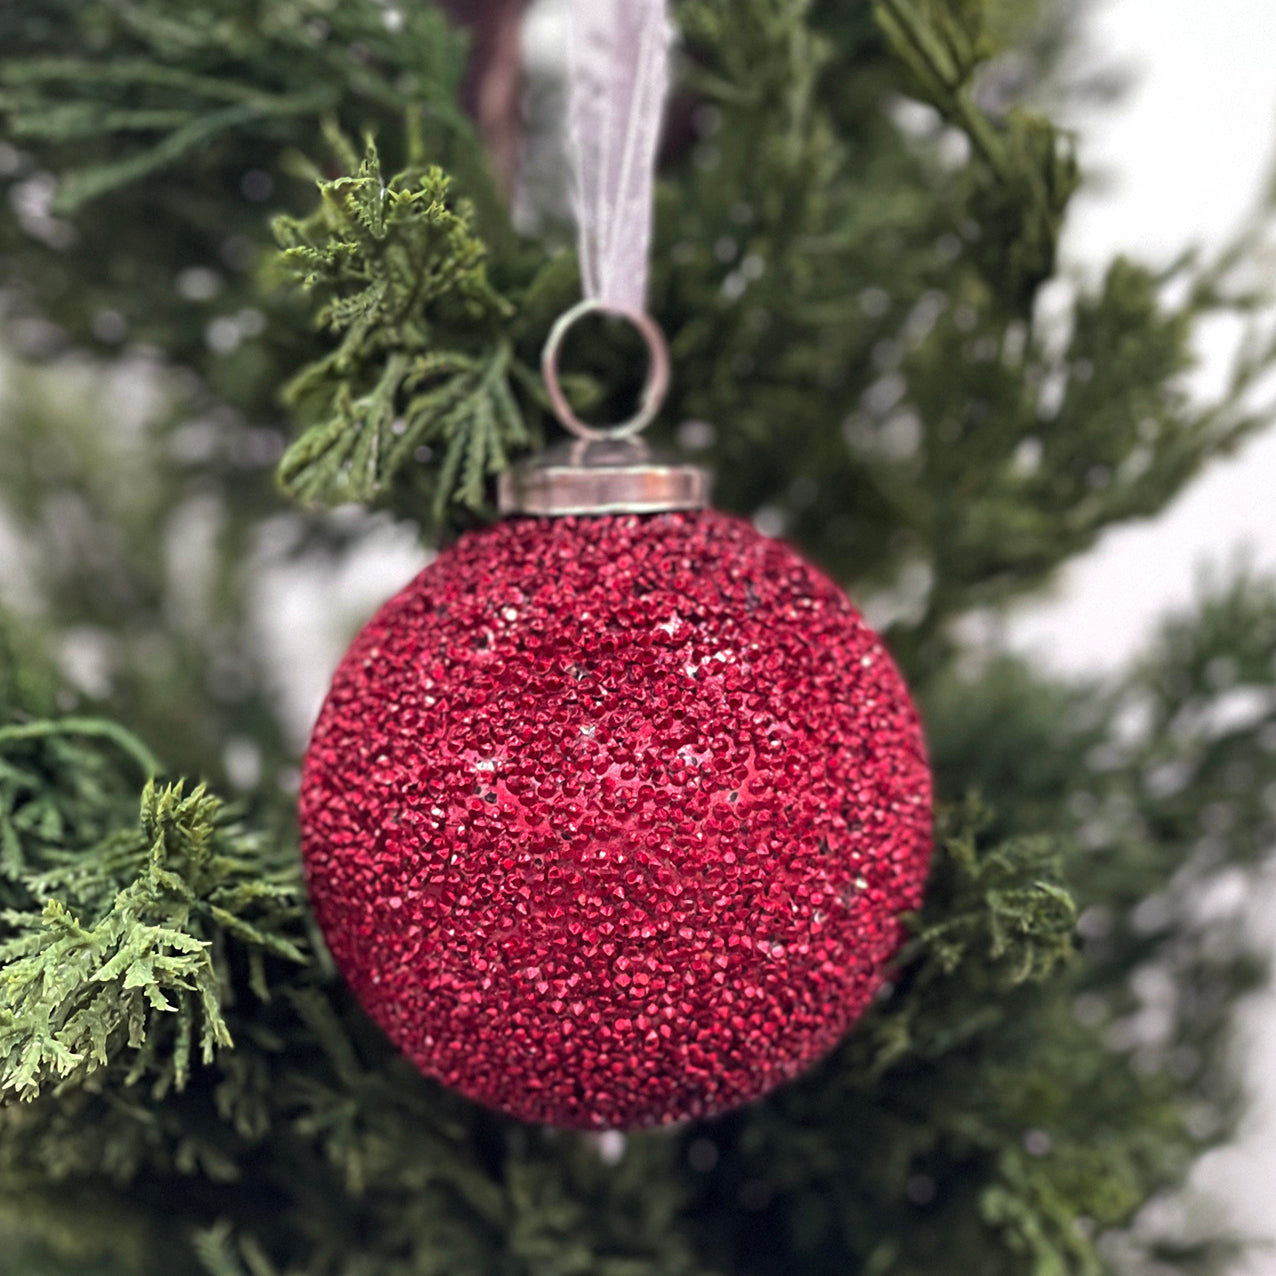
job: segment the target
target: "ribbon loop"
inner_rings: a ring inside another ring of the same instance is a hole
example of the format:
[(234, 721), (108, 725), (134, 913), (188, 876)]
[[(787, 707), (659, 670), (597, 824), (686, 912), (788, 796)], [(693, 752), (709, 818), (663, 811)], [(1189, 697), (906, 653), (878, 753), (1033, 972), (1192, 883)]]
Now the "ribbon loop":
[(569, 51), (569, 131), (575, 170), (574, 202), (578, 228), (580, 262), (585, 299), (622, 312), (645, 312), (652, 221), (656, 155), (669, 79), (671, 32), (666, 0), (572, 0)]

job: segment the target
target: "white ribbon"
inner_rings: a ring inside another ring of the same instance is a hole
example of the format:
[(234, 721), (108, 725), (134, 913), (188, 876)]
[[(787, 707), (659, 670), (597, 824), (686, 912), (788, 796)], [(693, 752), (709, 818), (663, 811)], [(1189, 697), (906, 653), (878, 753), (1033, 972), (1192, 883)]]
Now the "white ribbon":
[(574, 204), (578, 227), (580, 264), (585, 298), (606, 308), (641, 313), (645, 308), (652, 223), (656, 154), (669, 78), (670, 24), (666, 0), (571, 0), (569, 55), (569, 128), (575, 179)]

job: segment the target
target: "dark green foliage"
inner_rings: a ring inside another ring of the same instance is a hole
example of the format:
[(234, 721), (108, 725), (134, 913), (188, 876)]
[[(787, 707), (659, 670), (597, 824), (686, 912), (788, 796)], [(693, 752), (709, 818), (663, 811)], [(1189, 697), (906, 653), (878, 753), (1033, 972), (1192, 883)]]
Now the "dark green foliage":
[(971, 259), (1016, 312), (1027, 312), (1038, 287), (1053, 274), (1059, 221), (1080, 180), (1068, 138), (1061, 137), (1048, 120), (1022, 110), (1012, 110), (995, 122), (973, 104), (971, 91), (975, 77), (996, 49), (985, 26), (992, 15), (984, 5), (912, 0), (883, 0), (875, 6), (876, 17), (891, 47), (910, 73), (918, 95), (964, 131), (976, 157), (959, 188), (960, 206), (978, 227)]
[[(308, 179), (290, 176), (289, 155), (321, 153), (321, 121), (334, 118), (352, 134), (376, 126), (386, 148), (401, 158), (428, 138), (432, 157), (463, 173), (492, 208), (495, 194), (481, 183), (473, 128), (456, 103), (465, 43), (430, 4), (405, 7), (396, 30), (376, 3), (330, 5), (320, 0), (223, 0), (184, 9), (158, 0), (55, 1), (5, 6), (0, 12), (0, 131), (61, 179), (55, 207), (5, 219), (0, 231), (0, 275), (15, 287), (9, 303), (51, 317), (75, 340), (110, 350), (122, 341), (149, 342), (198, 371), (230, 403), (265, 416), (302, 353), (284, 330), (292, 308), (262, 291), (255, 273), (271, 241), (268, 212), (280, 204), (301, 210), (313, 189)], [(246, 308), (269, 317), (268, 325), (248, 324), (233, 351), (208, 344), (207, 329), (216, 319), (242, 319)], [(203, 269), (205, 288), (183, 287), (183, 271)], [(38, 170), (29, 163), (8, 179), (22, 183)], [(43, 353), (54, 334), (40, 333), (35, 346)], [(77, 205), (86, 205), (72, 226), (64, 217)]]
[[(66, 169), (54, 211), (71, 212), (88, 201), (142, 180), (240, 132), (287, 138), (294, 118), (308, 119), (339, 108), (347, 94), (396, 112), (417, 86), (390, 81), (397, 50), (406, 45), (420, 52), (424, 98), (454, 129), (469, 129), (455, 102), (460, 50), (457, 40), (436, 11), (418, 10), (404, 19), (405, 32), (394, 36), (374, 6), (356, 6), (333, 31), (330, 6), (313, 2), (274, 7), (267, 15), (250, 3), (223, 4), (168, 18), (157, 5), (128, 0), (87, 11), (73, 3), (44, 5), (37, 16), (12, 8), (0, 29), (6, 48), (38, 50), (45, 55), (8, 60), (0, 100), (14, 139), (76, 147), (81, 162)], [(357, 70), (351, 72), (350, 44), (360, 42)]]
[[(857, 592), (879, 592), (926, 717), (943, 809), (930, 889), (882, 998), (831, 1059), (762, 1103), (718, 1121), (607, 1142), (512, 1125), (439, 1090), (393, 1056), (338, 982), (307, 921), (288, 821), (295, 749), (261, 645), (262, 563), (342, 568), (368, 523), (282, 513), (273, 475), (304, 505), (359, 501), (446, 532), (486, 513), (493, 475), (544, 431), (544, 398), (530, 371), (549, 328), (580, 287), (562, 226), (533, 241), (516, 234), (458, 98), (464, 43), (429, 2), (392, 9), (373, 0), (14, 0), (0, 15), (0, 312), (5, 346), (53, 369), (7, 366), (0, 415), (0, 532), (16, 531), (0, 646), (0, 1269), (19, 1276), (754, 1276), (1147, 1276), (1223, 1272), (1230, 1238), (1177, 1231), (1139, 1214), (1234, 1129), (1240, 1097), (1224, 1051), (1236, 999), (1263, 974), (1238, 922), (1239, 900), (1276, 833), (1276, 588), (1245, 577), (1210, 585), (1123, 684), (1102, 688), (1054, 684), (1023, 663), (967, 649), (957, 619), (1022, 595), (1117, 522), (1152, 514), (1261, 422), (1249, 394), (1274, 361), (1271, 345), (1251, 341), (1217, 403), (1189, 402), (1181, 385), (1202, 315), (1245, 316), (1267, 300), (1246, 277), (1248, 239), (1217, 261), (1156, 271), (1119, 259), (1096, 281), (1059, 281), (1055, 250), (1077, 174), (1070, 141), (1005, 79), (1005, 42), (1057, 57), (1074, 9), (1030, 0), (680, 0), (681, 80), (659, 206), (651, 306), (669, 333), (677, 372), (668, 419), (711, 423), (675, 436), (717, 468), (721, 504), (767, 514)], [(638, 377), (600, 324), (570, 354), (580, 404), (606, 417), (623, 411)], [(152, 745), (168, 765), (244, 795), (229, 808), (198, 780), (160, 779)]]

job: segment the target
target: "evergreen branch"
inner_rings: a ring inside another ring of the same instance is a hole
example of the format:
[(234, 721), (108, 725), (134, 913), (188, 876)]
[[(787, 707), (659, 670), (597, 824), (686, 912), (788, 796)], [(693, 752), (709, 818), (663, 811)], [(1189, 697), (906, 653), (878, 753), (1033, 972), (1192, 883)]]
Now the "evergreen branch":
[[(497, 326), (512, 318), (512, 307), (487, 283), (484, 245), (473, 235), (471, 210), (449, 200), (449, 182), (439, 169), (401, 174), (384, 185), (377, 150), (371, 140), (356, 173), (319, 183), (320, 207), (307, 219), (282, 218), (275, 222), (282, 270), (320, 300), (315, 322), (340, 338), (336, 350), (300, 371), (284, 394), (308, 427), (280, 461), (279, 480), (284, 491), (305, 503), (331, 504), (382, 499), (424, 446), (441, 455), (433, 508), (440, 521), (453, 501), (475, 510), (483, 504), (487, 479), (508, 465), (510, 451), (529, 445), (532, 437), (512, 387), (524, 374)], [(441, 335), (473, 350), (441, 346)]]
[(972, 104), (967, 91), (974, 73), (993, 51), (982, 28), (982, 14), (978, 6), (961, 6), (961, 17), (946, 0), (876, 0), (873, 11), (894, 52), (913, 73), (931, 103), (939, 107), (947, 118), (961, 125), (984, 159), (1001, 180), (1008, 183), (1013, 179), (1013, 170), (1002, 139), (998, 136), (989, 119)]
[[(1119, 263), (1047, 333), (1031, 317), (1074, 175), (1068, 141), (1046, 122), (994, 103), (993, 19), (1036, 20), (1033, 0), (681, 0), (693, 134), (662, 182), (651, 294), (680, 366), (670, 416), (719, 426), (712, 453), (730, 509), (781, 508), (792, 536), (842, 580), (926, 580), (891, 637), (924, 707), (941, 792), (986, 794), (992, 813), (949, 813), (928, 895), (882, 998), (824, 1066), (745, 1111), (679, 1132), (631, 1136), (615, 1165), (590, 1141), (514, 1127), (444, 1092), (395, 1059), (323, 963), (306, 966), (291, 850), (219, 818), (211, 834), (163, 835), (167, 815), (136, 827), (135, 756), (102, 736), (38, 732), (0, 744), (0, 981), (63, 948), (50, 980), (77, 978), (46, 1030), (16, 1037), (41, 1096), (0, 1111), (0, 1273), (156, 1276), (205, 1264), (219, 1276), (439, 1276), (452, 1272), (680, 1276), (712, 1266), (737, 1273), (1088, 1276), (1120, 1262), (1127, 1275), (1224, 1271), (1225, 1241), (1172, 1239), (1139, 1205), (1182, 1186), (1193, 1158), (1234, 1129), (1238, 1088), (1222, 1052), (1233, 1004), (1261, 973), (1226, 902), (1273, 845), (1272, 597), (1238, 587), (1171, 631), (1121, 700), (1044, 683), (1024, 665), (954, 662), (955, 616), (1029, 588), (1116, 521), (1161, 509), (1201, 464), (1246, 436), (1263, 415), (1248, 400), (1273, 362), (1271, 338), (1249, 344), (1218, 407), (1197, 409), (1180, 390), (1196, 321), (1210, 309), (1251, 314), (1266, 298), (1247, 243), (1208, 272), (1186, 259), (1170, 274)], [(13, 0), (0, 8), (5, 129), (24, 119), (13, 182), (116, 168), (123, 181), (51, 248), (20, 198), (0, 229), (12, 300), (40, 323), (103, 351), (95, 321), (112, 310), (214, 403), (199, 483), (226, 515), (228, 567), (270, 508), (238, 460), (239, 415), (273, 430), (274, 393), (291, 378), (304, 447), (289, 460), (298, 485), (338, 500), (357, 486), (414, 513), (413, 455), (464, 504), (540, 405), (533, 349), (578, 288), (569, 253), (527, 283), (546, 253), (513, 237), (494, 201), (467, 223), (508, 311), (464, 290), (475, 262), (423, 203), (397, 224), (395, 200), (438, 160), (476, 197), (482, 158), (456, 102), (462, 50), (430, 3), (388, 8), (371, 0)], [(159, 433), (121, 464), (114, 434), (24, 392), (5, 402), (3, 504), (30, 542), (50, 643), (79, 625), (109, 631), (119, 664), (112, 694), (154, 738), (212, 768), (229, 736), (250, 733), (263, 752), (262, 806), (291, 757), (275, 737), (273, 703), (260, 679), (229, 707), (207, 694), (208, 651), (247, 643), (244, 618), (224, 605), (205, 648), (182, 647), (158, 527), (190, 496)], [(350, 131), (371, 122), (408, 174), (385, 184), (351, 154), (285, 251), (284, 274), (313, 291), (313, 330), (246, 263), (262, 238), (261, 206), (240, 196), (245, 171), (271, 172), (281, 208), (306, 200), (282, 154), (318, 150), (317, 114), (270, 113), (309, 92)], [(26, 723), (55, 713), (56, 680), (3, 667), (3, 720)], [(264, 108), (157, 167), (128, 167), (192, 123), (253, 101)], [(205, 340), (210, 319), (252, 308), (270, 317), (229, 356)], [(51, 489), (86, 513), (81, 555), (44, 518)], [(900, 85), (940, 114), (925, 136), (900, 126)], [(217, 298), (195, 304), (178, 284), (193, 264), (217, 274)], [(237, 1046), (202, 1067), (204, 1031), (217, 1013)], [(49, 55), (82, 64), (76, 76), (21, 77)], [(128, 906), (138, 954), (102, 930)], [(948, 128), (970, 139), (969, 157), (947, 152)], [(175, 668), (151, 658), (160, 633)]]
[(149, 779), (159, 774), (163, 768), (148, 748), (130, 732), (118, 723), (101, 719), (64, 718), (53, 720), (0, 726), (0, 750), (5, 744), (64, 736), (97, 737), (113, 741), (131, 758), (135, 761), (145, 777)]
[(260, 878), (263, 866), (250, 841), (224, 821), (221, 803), (200, 786), (187, 794), (181, 785), (157, 787), (152, 781), (143, 795), (138, 834), (117, 834), (64, 865), (24, 879), (32, 905), (3, 913), (9, 936), (0, 943), (0, 1095), (33, 1100), (52, 1082), (87, 1076), (131, 1055), (134, 1061), (126, 1071), (130, 1084), (151, 1071), (157, 1089), (182, 1088), (190, 1076), (193, 1043), (205, 1065), (232, 1040), (221, 1008), (225, 978), (213, 957), (218, 944), (230, 942), (247, 954), (264, 953), (290, 962), (305, 962), (305, 954), (291, 934), (298, 918), (295, 882)]
[(974, 802), (944, 815), (923, 909), (910, 922), (912, 934), (897, 957), (896, 993), (847, 1044), (854, 1071), (876, 1081), (890, 1069), (910, 1059), (940, 1057), (997, 1028), (1003, 1017), (998, 1002), (1023, 986), (1048, 984), (1059, 968), (1071, 965), (1076, 957), (1077, 906), (1063, 881), (1063, 846), (1046, 837), (1012, 839), (985, 849), (978, 846), (977, 831), (987, 820), (987, 814)]
[[(162, 140), (150, 147), (115, 163), (101, 164), (68, 176), (61, 185), (54, 203), (55, 212), (72, 213), (87, 203), (111, 191), (136, 182), (157, 170), (181, 160), (184, 156), (223, 132), (252, 122), (265, 114), (259, 106), (244, 104), (209, 113), (167, 133)], [(326, 95), (317, 95), (273, 108), (270, 115), (311, 114), (326, 104)], [(115, 121), (117, 129), (124, 126)]]
[[(140, 183), (161, 168), (170, 171), (196, 148), (234, 133), (287, 128), (290, 121), (312, 123), (353, 96), (400, 116), (404, 97), (384, 76), (384, 54), (396, 41), (370, 6), (355, 6), (337, 19), (346, 39), (325, 40), (314, 24), (328, 10), (305, 3), (263, 15), (246, 15), (237, 0), (222, 0), (180, 17), (152, 0), (102, 0), (91, 7), (54, 2), (45, 8), (68, 10), (27, 26), (19, 13), (6, 35), (16, 55), (0, 65), (0, 112), (13, 136), (59, 147), (94, 138), (100, 143), (90, 160), (77, 153), (73, 166), (61, 168), (57, 208), (67, 213), (104, 194)], [(454, 101), (456, 38), (437, 11), (412, 12), (397, 42), (408, 41), (418, 50), (418, 84), (436, 119), (458, 134), (471, 128)], [(66, 36), (82, 23), (113, 34), (124, 51), (114, 57), (96, 56), (107, 41), (91, 40), (89, 50)], [(357, 40), (365, 56), (361, 65), (348, 58), (349, 45)]]
[(212, 1227), (197, 1232), (193, 1244), (195, 1257), (209, 1276), (281, 1276), (279, 1269), (273, 1265), (257, 1243), (246, 1237), (236, 1237), (229, 1221), (221, 1220)]
[[(106, 63), (82, 58), (33, 57), (5, 65), (2, 83), (12, 87), (25, 88), (47, 87), (62, 92), (73, 86), (102, 85), (134, 90), (141, 88), (162, 88), (191, 99), (205, 98), (256, 109), (265, 115), (289, 107), (295, 100), (264, 91), (255, 85), (226, 78), (199, 74), (179, 67), (138, 59), (120, 59)], [(38, 125), (36, 117), (14, 114), (13, 127), (19, 135), (27, 125)], [(13, 110), (19, 102), (6, 100), (4, 109)]]
[[(107, 192), (135, 183), (159, 169), (174, 164), (197, 147), (226, 132), (263, 119), (316, 115), (333, 106), (334, 90), (330, 85), (294, 95), (271, 95), (255, 88), (142, 63), (122, 63), (104, 66), (73, 59), (38, 59), (4, 66), (0, 92), (0, 115), (7, 115), (15, 138), (64, 141), (93, 139), (143, 131), (160, 134), (156, 140), (115, 161), (97, 163), (64, 175), (54, 203), (55, 212), (70, 213)], [(211, 110), (184, 108), (141, 111), (116, 111), (74, 102), (49, 110), (46, 98), (68, 82), (73, 84), (169, 89), (176, 93), (230, 100), (227, 105)]]
[(1081, 178), (1070, 141), (1045, 119), (1017, 109), (995, 122), (971, 97), (973, 78), (995, 51), (985, 27), (986, 6), (953, 0), (875, 0), (873, 13), (894, 54), (909, 71), (920, 97), (969, 139), (978, 163), (972, 168), (968, 199), (980, 231), (974, 250), (984, 268), (1009, 293), (1017, 313), (1028, 314), (1037, 289), (1053, 272), (1063, 213)]
[(1062, 849), (1048, 837), (1018, 840), (979, 854), (971, 831), (947, 839), (932, 873), (931, 892), (915, 937), (902, 954), (903, 965), (922, 957), (938, 971), (949, 975), (973, 959), (987, 962), (1009, 986), (1049, 977), (1055, 966), (1074, 958), (1077, 910), (1071, 893), (1061, 884)]

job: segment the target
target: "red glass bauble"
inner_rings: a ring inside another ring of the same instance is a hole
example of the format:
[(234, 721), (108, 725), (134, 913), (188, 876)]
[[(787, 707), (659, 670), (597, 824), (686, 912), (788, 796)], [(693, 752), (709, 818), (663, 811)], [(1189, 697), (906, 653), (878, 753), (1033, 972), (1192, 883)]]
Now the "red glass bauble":
[(732, 516), (711, 512), (512, 520), (463, 536), (378, 613), (341, 662), (305, 759), (301, 801), (302, 848), (314, 907), (337, 963), (367, 1011), (421, 1070), (476, 1100), (527, 1120), (581, 1128), (627, 1128), (713, 1114), (758, 1097), (826, 1053), (868, 1004), (901, 937), (900, 913), (919, 905), (931, 845), (931, 784), (919, 723), (902, 680), (881, 642), (833, 584), (787, 547)]

